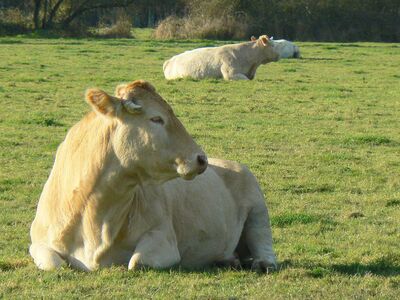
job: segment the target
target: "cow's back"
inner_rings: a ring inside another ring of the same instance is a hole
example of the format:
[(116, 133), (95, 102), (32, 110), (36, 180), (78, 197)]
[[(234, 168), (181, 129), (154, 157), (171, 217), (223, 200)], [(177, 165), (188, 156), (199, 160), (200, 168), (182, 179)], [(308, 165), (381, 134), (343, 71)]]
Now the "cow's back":
[(296, 54), (294, 53), (299, 52), (299, 51), (298, 47), (293, 43), (289, 41), (283, 39), (279, 40), (274, 40), (274, 46), (276, 50), (279, 54), (280, 58), (287, 58), (298, 57), (294, 55)]
[(222, 78), (221, 67), (220, 47), (206, 47), (187, 51), (171, 58), (164, 63), (163, 67), (165, 78), (169, 80), (188, 77), (196, 79), (201, 79), (210, 77), (213, 78)]

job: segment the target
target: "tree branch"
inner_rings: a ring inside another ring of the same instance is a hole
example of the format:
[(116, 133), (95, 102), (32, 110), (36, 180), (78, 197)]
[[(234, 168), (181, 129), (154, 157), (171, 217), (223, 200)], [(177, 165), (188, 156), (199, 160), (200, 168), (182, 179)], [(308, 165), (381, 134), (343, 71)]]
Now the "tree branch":
[(51, 10), (50, 14), (47, 21), (47, 25), (45, 26), (50, 27), (51, 27), (53, 23), (53, 20), (59, 8), (63, 2), (65, 0), (58, 0), (54, 6)]
[(87, 11), (95, 9), (105, 9), (109, 8), (126, 7), (133, 3), (136, 0), (126, 0), (122, 2), (105, 3), (101, 4), (94, 4), (85, 7), (86, 2), (87, 3), (91, 1), (85, 1), (81, 6), (65, 19), (62, 21), (63, 27), (67, 27), (75, 18), (81, 15)]

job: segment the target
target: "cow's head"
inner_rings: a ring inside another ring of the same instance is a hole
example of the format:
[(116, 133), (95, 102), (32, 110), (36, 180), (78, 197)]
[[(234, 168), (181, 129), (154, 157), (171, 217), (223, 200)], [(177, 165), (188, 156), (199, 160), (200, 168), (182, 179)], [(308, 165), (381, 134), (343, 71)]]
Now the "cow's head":
[(274, 43), (273, 41), (269, 39), (267, 35), (262, 35), (257, 39), (253, 36), (251, 37), (251, 41), (253, 41), (260, 50), (261, 48), (262, 58), (261, 56), (262, 62), (260, 63), (264, 64), (275, 61), (279, 61), (279, 54), (274, 48)]
[(114, 152), (122, 167), (127, 173), (131, 172), (142, 180), (148, 180), (165, 181), (179, 176), (185, 179), (192, 179), (206, 170), (207, 166), (207, 157), (187, 132), (182, 124), (177, 118), (170, 107), (155, 90), (154, 86), (140, 79), (129, 84), (119, 85), (116, 90), (116, 97), (111, 96), (99, 89), (89, 89), (86, 94), (86, 99), (95, 111), (102, 116), (111, 119), (114, 127), (111, 141)]
[(293, 46), (294, 50), (293, 51), (293, 58), (301, 58), (301, 56), (300, 51), (298, 46), (294, 45)]

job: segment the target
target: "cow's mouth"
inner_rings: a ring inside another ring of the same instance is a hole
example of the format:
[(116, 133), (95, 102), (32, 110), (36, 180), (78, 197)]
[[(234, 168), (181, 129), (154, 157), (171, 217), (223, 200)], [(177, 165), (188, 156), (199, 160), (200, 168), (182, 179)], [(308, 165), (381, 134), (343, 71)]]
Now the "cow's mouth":
[(177, 171), (178, 175), (182, 178), (186, 180), (192, 180), (199, 174), (200, 174), (199, 170), (195, 169), (191, 170), (185, 165), (180, 165), (179, 167), (178, 165)]
[(186, 180), (193, 180), (197, 175), (197, 173), (192, 173), (188, 174), (184, 174), (180, 175), (180, 177)]
[(186, 161), (177, 165), (176, 171), (180, 177), (186, 180), (193, 180), (197, 175), (201, 174), (207, 169), (208, 163), (207, 157), (204, 155), (198, 155), (195, 161), (191, 162)]

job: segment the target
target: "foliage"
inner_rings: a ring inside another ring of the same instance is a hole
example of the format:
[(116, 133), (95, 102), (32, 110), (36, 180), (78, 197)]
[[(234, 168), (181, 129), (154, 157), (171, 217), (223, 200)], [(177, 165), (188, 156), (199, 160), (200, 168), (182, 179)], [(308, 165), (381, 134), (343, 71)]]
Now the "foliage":
[(247, 39), (248, 29), (246, 16), (235, 11), (239, 1), (225, 0), (217, 0), (213, 1), (203, 0), (198, 1), (190, 0), (186, 1), (187, 10), (184, 16), (180, 17), (176, 16), (169, 16), (158, 24), (155, 31), (155, 37), (159, 39), (186, 39), (190, 38), (211, 39)]
[(212, 18), (208, 16), (200, 15), (192, 15), (180, 18), (175, 16), (170, 16), (159, 23), (154, 33), (155, 38), (160, 39), (188, 39), (192, 38), (203, 39), (246, 39), (247, 28), (246, 23), (240, 21), (232, 15), (225, 14), (220, 16), (219, 18)]
[[(75, 33), (77, 26), (83, 27), (83, 32), (89, 27), (96, 26), (102, 18), (112, 18), (115, 25), (115, 18), (120, 8), (130, 17), (130, 21), (136, 27), (153, 27), (160, 23), (157, 36), (165, 38), (170, 34), (176, 38), (193, 37), (207, 37), (228, 39), (254, 35), (268, 34), (276, 37), (297, 40), (342, 41), (379, 41), (396, 42), (400, 41), (400, 0), (387, 0), (381, 1), (369, 0), (237, 0), (97, 0), (3, 0), (0, 10), (5, 10), (12, 8), (20, 10), (21, 14), (29, 18), (29, 25), (25, 21), (9, 23), (0, 21), (0, 34), (16, 32), (16, 24), (24, 30), (32, 28), (39, 29), (66, 29), (74, 28)], [(189, 29), (180, 29), (175, 26), (176, 21), (184, 27)]]
[(132, 25), (127, 15), (123, 14), (117, 20), (114, 25), (108, 26), (103, 24), (99, 24), (97, 29), (95, 30), (94, 31), (94, 36), (106, 38), (132, 38)]
[[(246, 82), (181, 80), (169, 82), (164, 79), (161, 68), (164, 60), (183, 51), (205, 46), (222, 45), (227, 42), (205, 40), (159, 41), (150, 38), (150, 31), (134, 30), (135, 39), (86, 40), (82, 39), (0, 38), (2, 55), (7, 58), (0, 61), (0, 202), (0, 298), (8, 299), (53, 298), (153, 298), (164, 299), (168, 298), (323, 299), (397, 299), (400, 286), (400, 180), (399, 175), (400, 113), (398, 96), (400, 92), (400, 49), (398, 44), (358, 43), (299, 43), (304, 59), (283, 60), (260, 67), (254, 80)], [(212, 269), (190, 271), (177, 269), (158, 271), (150, 270), (130, 272), (120, 266), (89, 273), (65, 269), (54, 272), (42, 272), (37, 270), (27, 252), (29, 242), (29, 228), (34, 216), (38, 198), (52, 166), (56, 150), (69, 128), (90, 109), (83, 99), (84, 89), (96, 86), (112, 93), (117, 84), (139, 78), (146, 79), (153, 83), (208, 155), (239, 161), (248, 165), (258, 179), (266, 196), (273, 225), (273, 237), (281, 270), (275, 274), (259, 275), (251, 272)], [(362, 213), (363, 217), (353, 218), (355, 212)]]
[(0, 35), (7, 35), (18, 34), (27, 32), (30, 26), (29, 22), (30, 24), (29, 16), (25, 14), (19, 9), (13, 7), (1, 10), (0, 11)]
[(371, 0), (302, 0), (298, 1), (286, 0), (241, 0), (238, 9), (243, 9), (253, 18), (253, 22), (249, 24), (253, 32), (257, 34), (268, 32), (276, 36), (299, 40), (340, 41), (400, 41), (400, 2), (392, 0), (379, 1)]
[[(96, 10), (106, 10), (130, 6), (129, 5), (135, 0), (100, 0), (102, 1), (94, 0), (58, 0), (54, 1), (48, 0), (38, 0), (22, 1), (18, 0), (11, 3), (5, 3), (5, 5), (23, 11), (33, 11), (32, 17), (32, 21), (34, 29), (49, 29), (60, 28), (65, 29), (69, 27), (73, 21), (78, 20), (81, 26), (85, 23), (83, 21), (86, 13)], [(80, 16), (82, 19), (79, 20)]]

